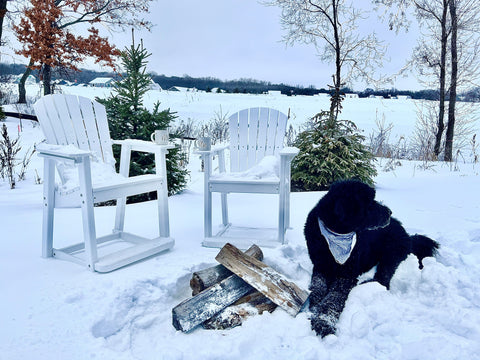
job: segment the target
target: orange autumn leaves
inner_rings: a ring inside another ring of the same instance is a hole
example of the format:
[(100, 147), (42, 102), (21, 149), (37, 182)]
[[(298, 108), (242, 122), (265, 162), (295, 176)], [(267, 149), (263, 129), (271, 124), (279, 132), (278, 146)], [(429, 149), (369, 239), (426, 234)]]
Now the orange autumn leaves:
[[(23, 16), (19, 24), (14, 26), (17, 37), (23, 46), (17, 53), (30, 58), (34, 68), (39, 68), (43, 65), (54, 67), (60, 66), (72, 69), (78, 70), (77, 65), (87, 57), (93, 57), (95, 62), (115, 68), (114, 61), (115, 57), (121, 54), (115, 46), (110, 44), (107, 38), (101, 37), (97, 29), (93, 27), (89, 28), (87, 37), (75, 35), (67, 28), (83, 22), (93, 24), (101, 21), (102, 8), (98, 8), (99, 1), (93, 0), (69, 1), (47, 0), (30, 0), (32, 6), (23, 10)], [(81, 5), (83, 12), (77, 13)]]

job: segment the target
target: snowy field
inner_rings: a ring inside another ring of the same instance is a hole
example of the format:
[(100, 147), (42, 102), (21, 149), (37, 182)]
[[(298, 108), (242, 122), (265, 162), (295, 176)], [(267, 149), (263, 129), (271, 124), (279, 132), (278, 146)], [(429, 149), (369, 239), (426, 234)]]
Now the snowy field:
[[(311, 331), (307, 311), (293, 318), (282, 310), (249, 318), (241, 327), (223, 331), (197, 329), (188, 334), (177, 332), (171, 324), (171, 309), (191, 294), (189, 282), (192, 272), (214, 265), (218, 249), (203, 248), (201, 244), (203, 231), (203, 182), (198, 158), (191, 156), (191, 177), (187, 191), (169, 198), (172, 236), (177, 240), (173, 250), (134, 265), (106, 274), (92, 273), (73, 263), (41, 257), (42, 186), (34, 184), (35, 170), (42, 177), (42, 160), (34, 155), (25, 180), (17, 183), (17, 188), (11, 191), (7, 182), (0, 181), (0, 210), (2, 251), (0, 255), (0, 308), (0, 360), (94, 359), (111, 360), (134, 359), (399, 359), (480, 359), (480, 164), (459, 163), (457, 171), (441, 163), (433, 164), (429, 170), (422, 170), (416, 162), (402, 161), (402, 165), (390, 172), (381, 171), (387, 160), (381, 158), (377, 163), (380, 170), (376, 180), (377, 198), (392, 209), (394, 216), (401, 220), (409, 232), (426, 234), (442, 244), (438, 258), (426, 259), (423, 271), (418, 269), (416, 259), (409, 258), (401, 264), (393, 279), (390, 292), (376, 282), (356, 286), (350, 295), (338, 324), (337, 334), (321, 339)], [(290, 107), (294, 126), (299, 126), (309, 116), (328, 107), (328, 99), (320, 97), (297, 97), (220, 94), (150, 92), (145, 100), (150, 105), (158, 98), (164, 107), (169, 107), (183, 119), (208, 122), (220, 108), (225, 113), (252, 106), (270, 106), (286, 112)], [(265, 262), (305, 289), (309, 286), (311, 267), (302, 232), (307, 213), (324, 193), (292, 193), (291, 199), (292, 215), (287, 245), (274, 249), (263, 249)], [(346, 99), (344, 117), (355, 121), (366, 133), (375, 128), (375, 119), (385, 116), (386, 122), (394, 123), (394, 136), (409, 136), (415, 125), (415, 105), (409, 100)], [(231, 222), (243, 225), (276, 226), (276, 199), (267, 195), (231, 195)], [(128, 206), (126, 230), (148, 236), (156, 236), (155, 203), (149, 202)], [(80, 210), (75, 209), (56, 210), (56, 224), (59, 237), (81, 242)], [(25, 151), (43, 138), (40, 128), (24, 120), (20, 140)], [(98, 234), (107, 234), (113, 226), (113, 208), (96, 208)], [(91, 96), (102, 96), (102, 90), (73, 87), (63, 91)], [(5, 121), (12, 138), (18, 133), (18, 120), (10, 118)], [(213, 221), (220, 224), (220, 213), (217, 206)]]

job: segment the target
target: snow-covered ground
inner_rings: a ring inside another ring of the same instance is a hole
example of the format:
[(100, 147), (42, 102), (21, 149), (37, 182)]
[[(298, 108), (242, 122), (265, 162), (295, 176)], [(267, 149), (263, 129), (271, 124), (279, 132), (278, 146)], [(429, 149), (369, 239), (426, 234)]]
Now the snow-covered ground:
[[(35, 170), (42, 177), (42, 161), (34, 155), (25, 180), (17, 183), (17, 189), (10, 190), (7, 182), (0, 181), (0, 217), (2, 250), (0, 254), (0, 359), (106, 359), (436, 359), (480, 359), (480, 164), (458, 163), (458, 172), (441, 163), (435, 164), (428, 170), (422, 170), (419, 163), (404, 161), (395, 171), (379, 173), (376, 179), (377, 197), (392, 209), (393, 213), (411, 233), (423, 233), (437, 240), (441, 245), (438, 258), (425, 260), (424, 270), (418, 270), (416, 259), (408, 258), (395, 273), (390, 292), (375, 282), (358, 286), (352, 291), (338, 325), (338, 334), (321, 339), (311, 331), (307, 312), (300, 313), (295, 319), (279, 308), (274, 313), (251, 317), (240, 327), (223, 331), (197, 329), (188, 334), (177, 332), (171, 324), (171, 309), (190, 295), (189, 282), (192, 272), (215, 264), (216, 249), (203, 248), (201, 244), (203, 229), (203, 182), (198, 158), (191, 156), (191, 177), (187, 191), (169, 198), (172, 236), (177, 240), (174, 250), (107, 274), (92, 273), (77, 264), (41, 257), (42, 186), (34, 184)], [(145, 99), (152, 104), (157, 96), (164, 107), (169, 107), (183, 118), (207, 122), (219, 109), (230, 114), (239, 108), (259, 105), (276, 107), (285, 112), (291, 109), (293, 125), (298, 126), (309, 116), (328, 105), (328, 100), (321, 97), (286, 97), (221, 94), (151, 93)], [(291, 200), (292, 214), (288, 245), (273, 249), (264, 249), (265, 262), (304, 288), (308, 288), (311, 268), (302, 231), (307, 214), (323, 193), (292, 193)], [(386, 122), (394, 122), (395, 134), (409, 136), (415, 124), (415, 106), (406, 100), (346, 99), (344, 115), (367, 132), (375, 127), (375, 119), (385, 115)], [(232, 223), (276, 226), (276, 198), (265, 195), (232, 195), (230, 199)], [(128, 206), (126, 230), (154, 236), (157, 224), (148, 216), (155, 211), (155, 203), (150, 202)], [(56, 210), (56, 224), (59, 237), (81, 242), (80, 212), (76, 209)], [(24, 151), (43, 138), (39, 127), (24, 120), (20, 139)], [(105, 235), (113, 225), (113, 208), (96, 208), (98, 233)], [(90, 96), (103, 96), (86, 88), (76, 87), (63, 90)], [(18, 120), (10, 118), (5, 122), (12, 137), (18, 132)], [(221, 214), (216, 210), (214, 217), (219, 224)], [(380, 170), (387, 160), (378, 161)]]

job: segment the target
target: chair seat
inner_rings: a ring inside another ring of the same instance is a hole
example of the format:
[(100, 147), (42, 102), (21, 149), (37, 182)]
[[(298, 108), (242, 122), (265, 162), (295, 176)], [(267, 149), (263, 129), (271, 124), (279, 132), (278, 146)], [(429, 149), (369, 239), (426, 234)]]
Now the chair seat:
[(259, 163), (244, 171), (224, 173), (212, 174), (210, 178), (210, 182), (229, 182), (233, 183), (238, 182), (249, 182), (253, 183), (257, 182), (261, 182), (274, 184), (280, 182), (279, 175), (280, 160), (278, 156), (265, 156)]

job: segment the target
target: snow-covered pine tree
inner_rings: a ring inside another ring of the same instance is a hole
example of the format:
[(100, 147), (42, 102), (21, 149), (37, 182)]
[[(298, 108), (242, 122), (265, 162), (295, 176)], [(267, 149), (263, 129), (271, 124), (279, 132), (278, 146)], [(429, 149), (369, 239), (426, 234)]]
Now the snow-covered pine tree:
[[(115, 89), (111, 97), (104, 99), (97, 99), (106, 106), (111, 136), (114, 139), (138, 139), (150, 141), (150, 135), (157, 129), (165, 129), (170, 126), (176, 117), (175, 113), (170, 111), (170, 109), (160, 110), (160, 102), (155, 103), (152, 112), (148, 111), (143, 105), (143, 97), (149, 89), (151, 82), (151, 78), (146, 72), (147, 59), (150, 55), (144, 47), (142, 42), (136, 46), (133, 40), (132, 45), (124, 50), (121, 55), (122, 64), (126, 73), (120, 80), (115, 83)], [(178, 146), (174, 149), (170, 150), (167, 156), (167, 174), (168, 190), (170, 195), (177, 193), (186, 187), (188, 171), (179, 164), (185, 164), (185, 155)], [(134, 152), (132, 155), (130, 169), (130, 176), (150, 173), (154, 173), (154, 155)], [(151, 199), (153, 195), (143, 196), (131, 201), (141, 201)], [(114, 147), (114, 155), (118, 160), (120, 152), (120, 148)]]
[(325, 111), (314, 116), (308, 129), (300, 133), (295, 142), (295, 146), (299, 148), (300, 152), (294, 159), (292, 166), (292, 185), (294, 189), (312, 191), (328, 189), (331, 184), (338, 180), (357, 179), (372, 185), (376, 170), (372, 163), (374, 156), (363, 143), (364, 138), (358, 130), (355, 124), (351, 121), (335, 119), (329, 111)]

